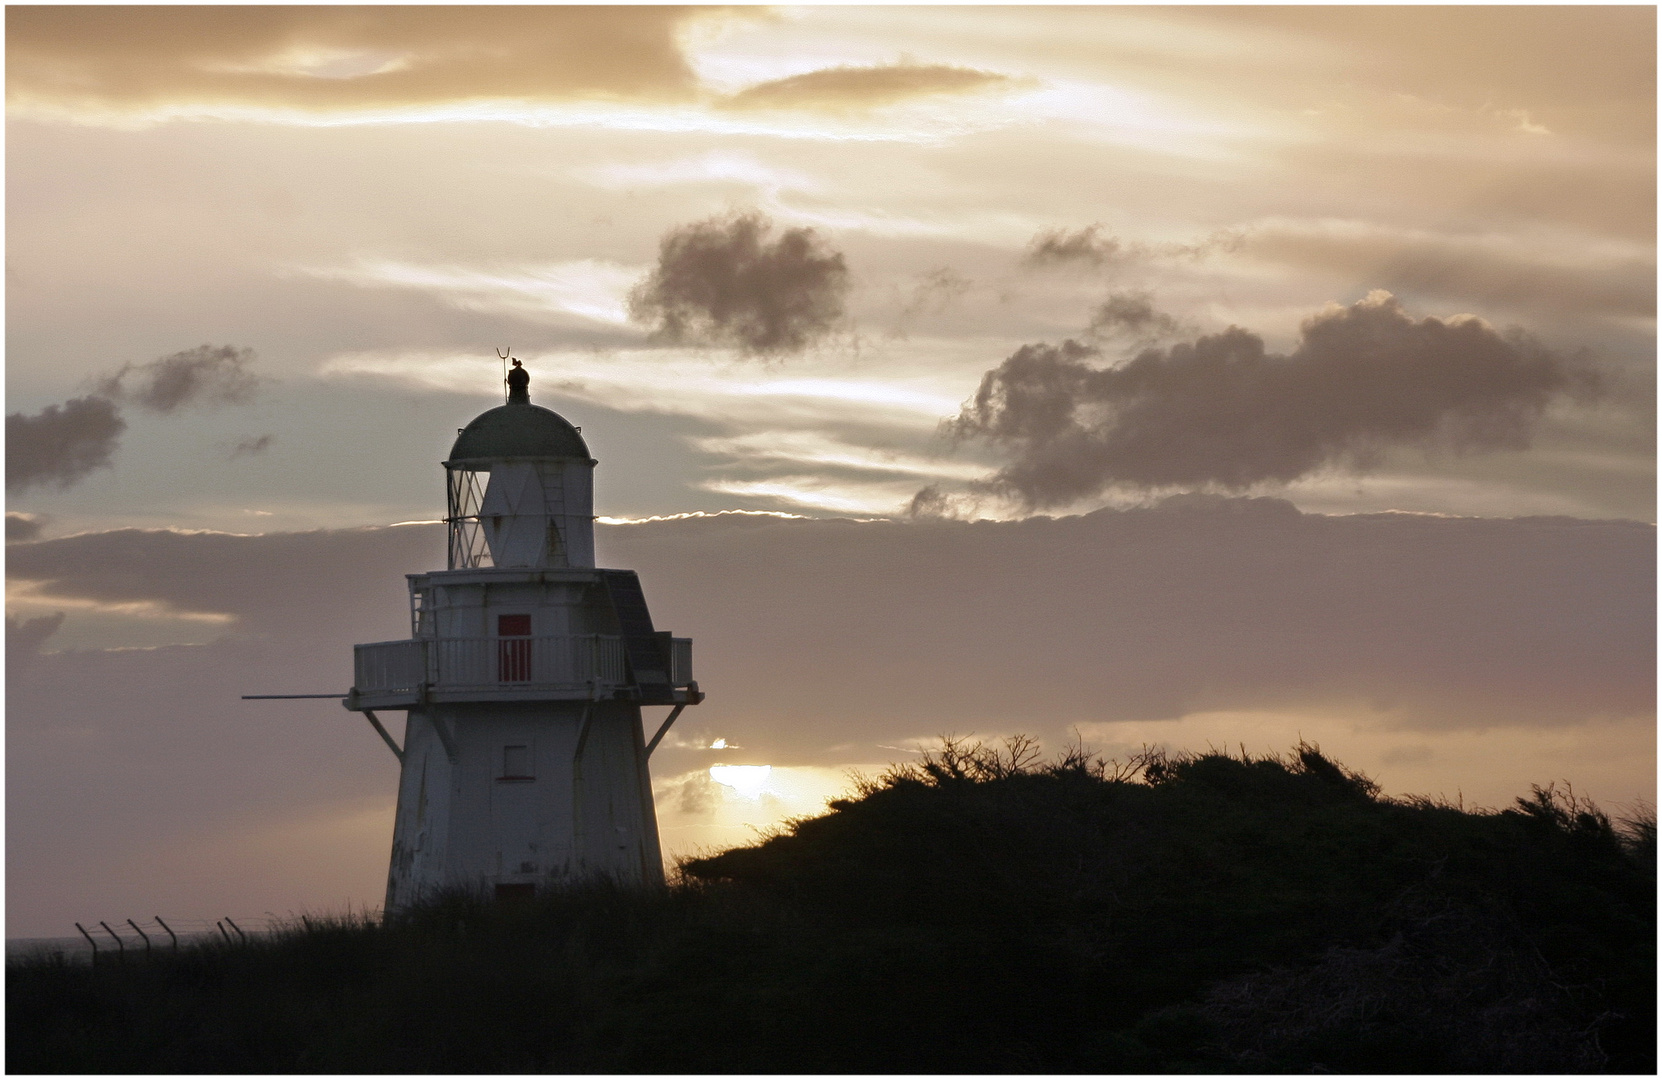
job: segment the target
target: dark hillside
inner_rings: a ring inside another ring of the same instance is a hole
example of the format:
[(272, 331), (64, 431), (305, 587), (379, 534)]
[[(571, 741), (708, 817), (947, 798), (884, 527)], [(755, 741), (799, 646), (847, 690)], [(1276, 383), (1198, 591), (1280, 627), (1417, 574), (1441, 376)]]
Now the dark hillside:
[(1303, 745), (1285, 760), (1149, 754), (1123, 767), (1075, 753), (1045, 764), (1024, 739), (997, 749), (951, 743), (759, 845), (689, 862), (678, 885), (651, 897), (598, 887), (497, 907), (459, 896), (387, 925), (336, 920), (240, 948), (210, 948), (93, 971), (45, 962), (8, 969), (8, 1063), (11, 1071), (1102, 1072), (1106, 1071), (1654, 1072), (1654, 820), (1613, 824), (1593, 806), (1549, 787), (1501, 813), (1471, 813), (1435, 802), (1382, 800), (1372, 784)]
[[(1473, 814), (1436, 803), (1381, 800), (1373, 784), (1301, 745), (1288, 760), (1150, 756), (1119, 771), (1078, 754), (1044, 767), (1019, 739), (1003, 751), (951, 745), (919, 766), (897, 770), (782, 837), (686, 865), (693, 879), (728, 881), (855, 934), (905, 933), (951, 954), (973, 940), (979, 993), (997, 995), (1053, 1067), (1095, 1070), (1175, 1066), (1368, 1071), (1581, 1071), (1639, 1066), (1653, 1050), (1654, 836), (1642, 826), (1627, 844), (1595, 808), (1549, 787), (1500, 814)], [(927, 979), (947, 1013), (963, 983)]]

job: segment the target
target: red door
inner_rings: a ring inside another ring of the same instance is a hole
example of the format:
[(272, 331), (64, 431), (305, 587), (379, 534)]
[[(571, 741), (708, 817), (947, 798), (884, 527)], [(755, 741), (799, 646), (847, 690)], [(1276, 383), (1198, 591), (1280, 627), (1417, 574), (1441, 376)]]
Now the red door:
[(531, 617), (527, 614), (513, 615), (499, 615), (498, 621), (499, 653), (499, 682), (525, 682), (531, 680)]

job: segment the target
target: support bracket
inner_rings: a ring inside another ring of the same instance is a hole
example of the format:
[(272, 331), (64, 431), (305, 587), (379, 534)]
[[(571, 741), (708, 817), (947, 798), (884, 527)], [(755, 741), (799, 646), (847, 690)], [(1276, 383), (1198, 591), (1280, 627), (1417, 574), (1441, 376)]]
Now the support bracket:
[(362, 713), (402, 764), (404, 760), (404, 752), (398, 745), (378, 719), (373, 710), (363, 709)]
[(645, 756), (649, 757), (686, 706), (686, 703), (680, 703), (674, 707), (645, 748)]

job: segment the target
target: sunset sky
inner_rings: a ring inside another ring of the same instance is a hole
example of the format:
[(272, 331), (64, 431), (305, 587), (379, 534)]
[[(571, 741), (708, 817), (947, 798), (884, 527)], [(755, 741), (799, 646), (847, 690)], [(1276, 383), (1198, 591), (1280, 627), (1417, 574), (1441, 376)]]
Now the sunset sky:
[(1032, 7), (614, 8), (7, 8), (8, 934), (58, 934), (75, 918), (244, 914), (380, 902), (396, 765), (364, 723), (330, 703), (241, 703), (238, 694), (345, 690), (353, 643), (407, 634), (403, 574), (442, 565), (442, 461), (458, 427), (501, 400), (501, 347), (531, 370), (531, 398), (577, 423), (595, 456), (601, 563), (640, 569), (659, 624), (696, 638), (698, 679), (711, 695), (652, 759), (667, 849), (741, 841), (945, 733), (1073, 738), (1121, 756), (1146, 743), (1281, 750), (1306, 737), (1386, 787), (1494, 805), (1558, 779), (1616, 809), (1655, 792), (1655, 8), (1643, 7), (1319, 8)]

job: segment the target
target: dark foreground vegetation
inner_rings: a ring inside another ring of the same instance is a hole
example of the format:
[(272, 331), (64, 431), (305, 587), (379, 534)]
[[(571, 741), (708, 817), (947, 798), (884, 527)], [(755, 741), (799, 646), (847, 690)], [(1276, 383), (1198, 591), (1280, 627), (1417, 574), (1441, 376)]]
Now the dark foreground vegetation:
[(857, 795), (759, 845), (691, 862), (667, 893), (647, 895), (598, 886), (501, 906), (455, 896), (401, 920), (319, 919), (238, 948), (205, 945), (95, 969), (42, 959), (8, 968), (7, 1050), (9, 1072), (1168, 1072), (1655, 1072), (1655, 816), (1616, 823), (1574, 795), (1548, 787), (1502, 812), (1468, 812), (1435, 800), (1383, 800), (1372, 783), (1302, 745), (1285, 760), (1148, 754), (1125, 766), (1075, 753), (1046, 764), (1019, 738), (1000, 749), (956, 744), (862, 786)]

